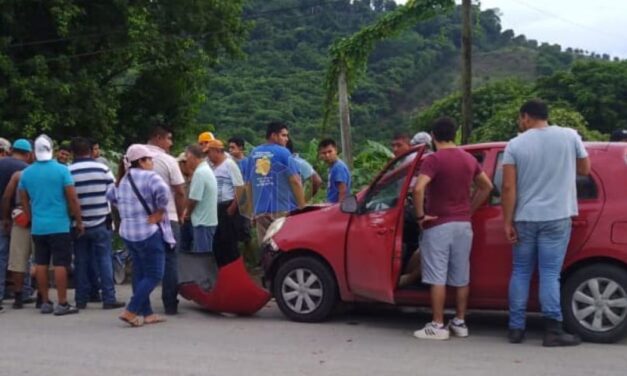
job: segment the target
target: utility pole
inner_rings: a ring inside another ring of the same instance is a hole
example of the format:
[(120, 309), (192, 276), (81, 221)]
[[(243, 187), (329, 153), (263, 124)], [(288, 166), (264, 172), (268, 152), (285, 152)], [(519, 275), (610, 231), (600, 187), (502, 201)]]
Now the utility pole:
[(338, 78), (338, 88), (339, 108), (341, 141), (342, 153), (343, 159), (351, 171), (353, 166), (352, 148), (351, 133), (350, 118), (346, 72), (345, 68), (343, 68)]
[(472, 49), (471, 22), (471, 11), (472, 5), (471, 0), (462, 0), (462, 16), (463, 20), (462, 41), (462, 144), (468, 144), (472, 131), (472, 69), (471, 65)]

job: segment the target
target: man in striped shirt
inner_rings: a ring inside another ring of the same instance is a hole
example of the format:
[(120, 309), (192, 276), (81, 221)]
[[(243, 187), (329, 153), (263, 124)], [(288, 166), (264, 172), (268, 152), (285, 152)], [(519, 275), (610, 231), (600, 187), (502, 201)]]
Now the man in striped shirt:
[(124, 303), (116, 301), (113, 277), (112, 258), (112, 239), (110, 230), (107, 223), (110, 210), (106, 196), (107, 189), (114, 184), (114, 178), (108, 167), (94, 160), (91, 155), (91, 142), (84, 138), (78, 137), (72, 140), (72, 151), (74, 155), (74, 161), (69, 167), (80, 203), (83, 223), (85, 228), (85, 233), (74, 240), (76, 287), (75, 302), (79, 309), (84, 309), (89, 299), (91, 285), (89, 278), (89, 266), (94, 259), (98, 269), (102, 291), (103, 309), (113, 309), (123, 307)]

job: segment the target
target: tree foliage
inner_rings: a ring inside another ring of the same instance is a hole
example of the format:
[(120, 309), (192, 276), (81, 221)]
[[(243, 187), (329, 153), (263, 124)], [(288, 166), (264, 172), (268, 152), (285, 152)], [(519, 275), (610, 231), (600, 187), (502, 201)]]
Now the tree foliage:
[(0, 127), (4, 136), (12, 137), (23, 136), (32, 137), (43, 131), (60, 140), (76, 135), (96, 137), (102, 144), (117, 145), (139, 138), (151, 120), (158, 118), (183, 129), (195, 123), (197, 113), (205, 98), (204, 94), (210, 66), (217, 63), (222, 55), (240, 55), (240, 45), (245, 35), (247, 25), (241, 20), (242, 0), (142, 0), (138, 1), (0, 0)]

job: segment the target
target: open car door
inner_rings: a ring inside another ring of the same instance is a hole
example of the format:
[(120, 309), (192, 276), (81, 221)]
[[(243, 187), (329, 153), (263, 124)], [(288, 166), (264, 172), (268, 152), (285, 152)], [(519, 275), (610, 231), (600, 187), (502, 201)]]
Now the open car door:
[(404, 209), (409, 187), (414, 177), (414, 173), (424, 151), (424, 146), (419, 146), (407, 154), (392, 161), (375, 180), (359, 203), (359, 209), (351, 218), (347, 235), (346, 250), (347, 277), (350, 290), (357, 295), (378, 301), (394, 303), (394, 293), (401, 267), (402, 235), (402, 228)]

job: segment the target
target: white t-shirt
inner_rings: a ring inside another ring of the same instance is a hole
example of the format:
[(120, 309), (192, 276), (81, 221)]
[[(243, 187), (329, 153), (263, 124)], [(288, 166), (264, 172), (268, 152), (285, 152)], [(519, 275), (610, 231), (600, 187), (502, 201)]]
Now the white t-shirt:
[(225, 202), (235, 199), (235, 187), (240, 187), (244, 185), (243, 177), (237, 163), (230, 158), (226, 158), (219, 166), (213, 166), (215, 176), (217, 181), (218, 189), (218, 203)]
[(171, 221), (179, 222), (175, 203), (173, 191), (172, 187), (185, 184), (185, 180), (183, 176), (178, 163), (176, 159), (157, 146), (153, 145), (145, 145), (156, 154), (153, 160), (154, 168), (152, 170), (162, 177), (166, 183), (170, 188), (170, 200), (168, 204), (168, 216)]

